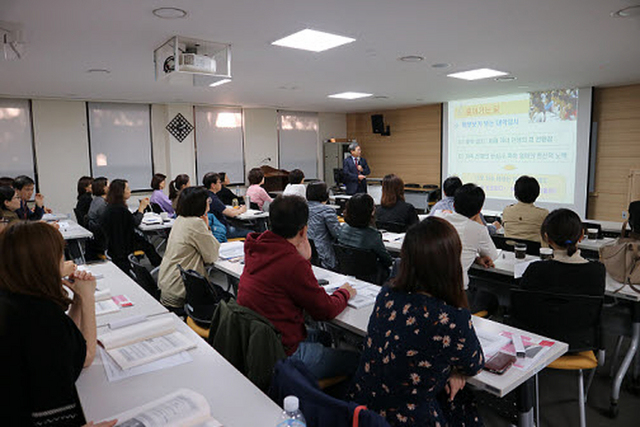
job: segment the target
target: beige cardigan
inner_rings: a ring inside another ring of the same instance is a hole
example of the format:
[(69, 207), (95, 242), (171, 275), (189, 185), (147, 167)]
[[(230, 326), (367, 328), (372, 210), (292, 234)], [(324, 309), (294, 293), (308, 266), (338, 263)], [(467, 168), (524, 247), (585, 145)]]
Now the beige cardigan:
[(206, 276), (205, 264), (212, 264), (217, 260), (220, 245), (203, 219), (199, 217), (189, 217), (177, 216), (169, 236), (166, 250), (160, 268), (158, 285), (161, 291), (161, 303), (173, 307), (182, 308), (185, 301), (186, 291), (178, 269), (178, 265), (187, 270), (192, 269)]

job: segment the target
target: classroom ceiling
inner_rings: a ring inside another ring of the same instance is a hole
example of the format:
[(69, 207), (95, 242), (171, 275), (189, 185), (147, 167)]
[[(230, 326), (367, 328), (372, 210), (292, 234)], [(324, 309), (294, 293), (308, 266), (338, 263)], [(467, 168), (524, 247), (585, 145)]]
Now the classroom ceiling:
[[(553, 88), (620, 85), (640, 82), (640, 14), (627, 18), (611, 18), (610, 13), (635, 3), (625, 0), (410, 0), (392, 1), (370, 0), (278, 0), (270, 1), (248, 0), (221, 1), (183, 0), (139, 1), (123, 0), (2, 0), (0, 20), (23, 24), (26, 45), (23, 59), (11, 61), (0, 60), (0, 94), (4, 96), (168, 103), (177, 102), (331, 112), (349, 112), (392, 109), (474, 97)], [(154, 78), (153, 50), (174, 35), (231, 43), (233, 82), (214, 88), (170, 85)], [(356, 42), (320, 53), (271, 46), (271, 42), (305, 28), (319, 30), (355, 38)], [(448, 78), (445, 74), (485, 67), (507, 71), (518, 80), (500, 83), (492, 79), (472, 82)], [(177, 7), (188, 11), (185, 19), (167, 20), (154, 17), (152, 10), (159, 7)], [(350, 101), (326, 98), (331, 94), (345, 91), (369, 92), (378, 97)], [(398, 61), (399, 56), (418, 55), (426, 58), (417, 64)], [(451, 63), (445, 70), (430, 67), (434, 63)], [(90, 69), (108, 69), (110, 73), (86, 73)]]

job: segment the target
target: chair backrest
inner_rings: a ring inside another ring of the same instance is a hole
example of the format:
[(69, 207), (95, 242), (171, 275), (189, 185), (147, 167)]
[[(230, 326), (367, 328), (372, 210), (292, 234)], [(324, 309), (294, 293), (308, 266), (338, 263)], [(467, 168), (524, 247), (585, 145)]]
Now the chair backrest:
[(502, 236), (503, 235), (492, 235), (491, 237), (494, 243), (498, 249), (514, 252), (514, 245), (517, 243), (523, 243), (527, 245), (526, 253), (530, 255), (539, 256), (540, 252), (541, 243), (529, 240)]
[(260, 211), (260, 208), (258, 204), (254, 202), (250, 202), (250, 204), (249, 208), (255, 210)]
[(422, 188), (427, 189), (438, 189), (439, 187), (438, 185), (434, 184), (426, 184), (422, 186)]
[(372, 283), (377, 283), (378, 279), (378, 271), (377, 256), (373, 251), (356, 248), (334, 243), (334, 249), (336, 256), (337, 264), (336, 269), (339, 273), (350, 276), (354, 276), (359, 279)]
[(421, 185), (417, 183), (407, 183), (403, 186), (406, 188), (421, 188)]
[(301, 411), (304, 415), (308, 427), (320, 427), (324, 426), (341, 427), (350, 427), (355, 424), (364, 427), (376, 426), (381, 427), (388, 426), (386, 420), (378, 414), (365, 408), (359, 412), (358, 423), (352, 422), (355, 410), (358, 404), (337, 399), (325, 393), (319, 389), (317, 380), (304, 364), (299, 360), (289, 358), (276, 362), (270, 388), (268, 394), (277, 404), (282, 405), (285, 397), (291, 395), (298, 397)]
[(74, 208), (73, 211), (76, 218), (78, 224), (81, 226), (86, 228), (86, 216), (81, 214), (81, 213), (78, 208)]
[(153, 277), (151, 273), (140, 261), (137, 255), (131, 253), (128, 258), (131, 266), (135, 281), (148, 293), (156, 299), (159, 300), (160, 295), (160, 291), (157, 285), (156, 281)]
[(150, 205), (152, 212), (159, 214), (160, 214), (164, 211), (159, 204), (155, 203), (156, 202), (151, 202)]
[(567, 343), (571, 352), (599, 349), (601, 336), (600, 331), (600, 325), (601, 313), (604, 297), (600, 296), (565, 294), (519, 289), (512, 289), (510, 315), (516, 325), (532, 332)]
[(342, 168), (334, 168), (333, 171), (333, 175), (335, 184), (338, 185), (342, 184), (343, 182), (343, 172)]
[(212, 285), (208, 279), (194, 270), (185, 270), (178, 264), (181, 277), (185, 286), (186, 293), (185, 302), (185, 313), (201, 326), (208, 327), (214, 312), (220, 300), (228, 301), (230, 297), (226, 292)]
[(315, 243), (312, 239), (308, 239), (311, 247), (312, 253), (311, 259), (310, 260), (311, 264), (316, 266), (321, 267), (321, 264), (318, 251), (317, 250)]
[(597, 239), (603, 239), (603, 233), (601, 224), (597, 223), (587, 222), (583, 222), (582, 224), (585, 236), (588, 236), (588, 229), (596, 229), (598, 230), (598, 234)]
[(407, 224), (403, 223), (392, 222), (376, 221), (376, 228), (380, 230), (384, 230), (395, 233), (403, 233), (407, 231)]
[(429, 193), (427, 198), (428, 204), (434, 204), (442, 198), (442, 192), (440, 188), (435, 189)]

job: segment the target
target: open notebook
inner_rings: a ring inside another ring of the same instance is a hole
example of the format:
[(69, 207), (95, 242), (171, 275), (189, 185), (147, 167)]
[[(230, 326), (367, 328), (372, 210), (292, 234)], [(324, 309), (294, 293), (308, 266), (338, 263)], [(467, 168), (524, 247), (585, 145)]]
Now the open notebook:
[(156, 400), (113, 417), (118, 420), (117, 426), (122, 427), (219, 427), (223, 425), (211, 417), (209, 404), (203, 396), (191, 390), (185, 389), (180, 389), (175, 392)]
[(175, 320), (171, 317), (163, 318), (136, 324), (120, 329), (113, 330), (100, 335), (98, 340), (111, 358), (123, 369), (128, 369), (149, 363), (159, 359), (173, 355), (196, 346), (196, 344), (176, 329)]

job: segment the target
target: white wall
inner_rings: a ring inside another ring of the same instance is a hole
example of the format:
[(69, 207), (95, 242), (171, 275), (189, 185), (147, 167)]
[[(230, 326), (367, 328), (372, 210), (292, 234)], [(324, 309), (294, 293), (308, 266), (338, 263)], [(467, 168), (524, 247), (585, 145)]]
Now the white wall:
[(76, 203), (77, 191), (77, 180), (84, 175), (90, 175), (90, 165), (85, 103), (77, 101), (32, 100), (33, 124), (39, 187), (40, 192), (45, 195), (45, 205), (58, 212), (72, 213)]
[[(32, 100), (34, 137), (40, 190), (45, 196), (45, 205), (60, 213), (72, 213), (76, 203), (76, 188), (78, 177), (90, 174), (90, 163), (86, 111), (86, 103), (82, 101), (50, 100)], [(178, 174), (187, 173), (191, 178), (191, 182), (196, 185), (195, 164), (194, 131), (181, 144), (164, 129), (169, 122), (179, 112), (193, 124), (193, 107), (189, 104), (153, 104), (151, 112), (154, 171), (165, 174), (171, 179)], [(244, 159), (246, 171), (265, 164), (277, 168), (279, 164), (278, 151), (277, 109), (244, 109)], [(319, 177), (324, 176), (323, 157), (323, 140), (334, 137), (346, 137), (346, 114), (319, 113), (318, 167)], [(150, 193), (136, 193), (130, 202), (130, 206), (137, 206), (139, 197), (148, 197)]]

